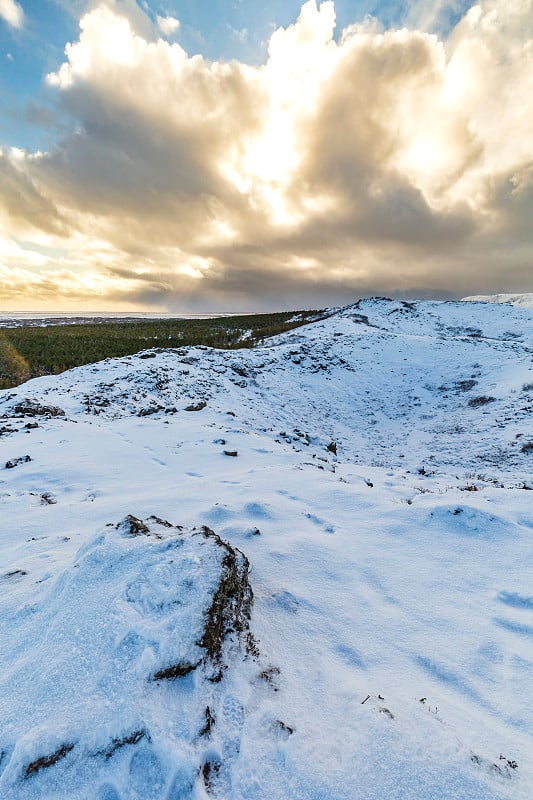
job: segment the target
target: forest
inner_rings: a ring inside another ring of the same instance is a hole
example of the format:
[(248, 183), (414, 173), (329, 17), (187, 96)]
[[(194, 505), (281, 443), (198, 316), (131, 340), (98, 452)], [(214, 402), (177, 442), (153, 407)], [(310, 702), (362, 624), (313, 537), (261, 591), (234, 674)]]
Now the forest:
[(12, 388), (34, 377), (60, 373), (71, 368), (113, 357), (120, 357), (151, 348), (171, 348), (200, 345), (224, 349), (252, 347), (263, 342), (267, 338), (302, 325), (325, 315), (323, 310), (311, 310), (222, 317), (209, 319), (160, 319), (136, 321), (91, 321), (79, 324), (29, 325), (0, 328), (0, 389)]

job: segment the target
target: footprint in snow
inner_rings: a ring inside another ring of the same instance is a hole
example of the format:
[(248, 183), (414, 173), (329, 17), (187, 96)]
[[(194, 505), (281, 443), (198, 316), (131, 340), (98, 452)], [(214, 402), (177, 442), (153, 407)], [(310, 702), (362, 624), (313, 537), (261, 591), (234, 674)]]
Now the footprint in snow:
[(227, 764), (224, 763), (216, 751), (210, 751), (206, 756), (201, 769), (201, 773), (206, 791), (209, 797), (218, 800), (228, 800), (231, 796), (232, 789), (229, 769)]
[(306, 513), (305, 516), (308, 519), (315, 525), (322, 528), (325, 532), (330, 534), (335, 532), (335, 528), (332, 524), (327, 524), (326, 521), (315, 515), (311, 513)]
[(497, 599), (502, 603), (508, 606), (526, 610), (533, 610), (533, 596), (525, 596), (518, 593), (512, 592), (500, 591), (498, 594)]
[(25, 570), (17, 569), (4, 573), (1, 577), (1, 579), (7, 581), (14, 582), (18, 581), (24, 577), (28, 574)]
[(245, 514), (253, 519), (272, 519), (274, 515), (273, 511), (269, 506), (264, 503), (254, 502), (256, 503), (248, 503), (244, 506), (244, 510)]
[(298, 612), (301, 603), (299, 599), (289, 591), (283, 591), (273, 595), (272, 599), (275, 605), (290, 613), (295, 614)]
[(94, 502), (97, 497), (98, 497), (98, 493), (94, 492), (91, 492), (87, 494), (88, 495), (84, 498), (84, 502)]
[(99, 788), (96, 800), (121, 800), (120, 796), (116, 789), (110, 784), (106, 783)]
[(271, 730), (275, 737), (282, 741), (286, 740), (294, 733), (295, 729), (285, 723), (281, 720), (277, 719), (272, 722), (271, 726)]
[(134, 793), (133, 797), (143, 798), (143, 800), (158, 800), (162, 795), (166, 781), (160, 759), (155, 752), (150, 748), (144, 747), (134, 753), (130, 761), (129, 774), (129, 784)]
[(222, 727), (225, 737), (223, 745), (223, 752), (225, 759), (234, 760), (238, 755), (240, 751), (241, 732), (244, 724), (244, 708), (237, 698), (231, 695), (227, 695), (224, 699), (222, 706)]
[(178, 769), (174, 775), (168, 792), (166, 796), (166, 800), (191, 800), (193, 796), (195, 780), (195, 773), (191, 770), (185, 769)]
[(235, 516), (235, 512), (229, 507), (223, 504), (215, 503), (209, 510), (205, 515), (205, 516), (209, 521), (214, 523), (218, 523), (233, 519)]
[(263, 520), (268, 519), (272, 519), (274, 515), (271, 509), (268, 505), (258, 502), (250, 502), (244, 505), (244, 511), (248, 517), (255, 519), (259, 519)]
[(125, 664), (131, 663), (141, 656), (147, 643), (136, 631), (132, 630), (125, 635), (116, 648), (116, 655)]
[(359, 669), (364, 668), (364, 662), (360, 653), (354, 648), (346, 644), (340, 644), (335, 647), (335, 651), (348, 665)]
[(501, 618), (494, 618), (493, 623), (499, 627), (516, 634), (529, 637), (533, 637), (533, 626)]
[(205, 753), (201, 773), (206, 791), (209, 796), (218, 800), (226, 800), (232, 796), (232, 781), (231, 770), (232, 764), (239, 756), (241, 744), (242, 730), (244, 725), (245, 715), (243, 706), (235, 696), (229, 694), (224, 697), (214, 730), (220, 744), (220, 750), (210, 749)]

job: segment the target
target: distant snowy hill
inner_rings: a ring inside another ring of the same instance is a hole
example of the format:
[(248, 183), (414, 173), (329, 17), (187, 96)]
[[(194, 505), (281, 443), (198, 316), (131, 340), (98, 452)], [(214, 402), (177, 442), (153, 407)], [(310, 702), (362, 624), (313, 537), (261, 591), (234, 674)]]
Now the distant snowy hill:
[(0, 710), (0, 797), (4, 800), (317, 800), (528, 800), (533, 794), (533, 712), (530, 702), (533, 670), (532, 507), (533, 312), (526, 308), (482, 303), (403, 302), (372, 298), (333, 312), (328, 318), (274, 338), (254, 350), (219, 351), (201, 347), (146, 351), (35, 380), (0, 394)]
[(533, 308), (533, 293), (523, 293), (519, 294), (505, 294), (489, 295), (469, 296), (462, 299), (465, 301), (478, 301), (494, 303), (505, 303), (528, 308)]

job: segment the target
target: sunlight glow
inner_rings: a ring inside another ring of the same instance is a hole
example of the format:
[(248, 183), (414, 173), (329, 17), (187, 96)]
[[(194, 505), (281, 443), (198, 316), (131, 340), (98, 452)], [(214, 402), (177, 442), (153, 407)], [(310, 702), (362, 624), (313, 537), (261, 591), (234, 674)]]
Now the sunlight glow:
[(318, 94), (321, 86), (335, 64), (336, 45), (332, 37), (336, 21), (333, 2), (324, 2), (318, 7), (315, 0), (309, 0), (302, 7), (298, 21), (286, 29), (280, 28), (270, 38), (268, 63), (261, 70), (261, 77), (268, 102), (262, 129), (245, 143), (242, 154), (223, 169), (228, 178), (241, 193), (250, 195), (254, 207), (270, 209), (273, 223), (279, 226), (295, 225), (301, 218), (301, 210), (292, 207), (287, 195), (287, 190), (299, 172), (303, 154), (299, 134), (302, 124), (315, 113)]
[(194, 256), (189, 259), (189, 262), (180, 266), (177, 271), (182, 275), (189, 277), (195, 280), (204, 279), (206, 271), (208, 271), (210, 267), (210, 263), (209, 259), (197, 256)]
[[(532, 0), (478, 0), (447, 35), (413, 27), (389, 28), (368, 17), (338, 31), (333, 1), (306, 0), (295, 22), (271, 32), (265, 63), (251, 66), (236, 59), (215, 61), (164, 39), (180, 30), (178, 18), (145, 14), (140, 3), (98, 0), (90, 3), (57, 71), (46, 77), (56, 96), (45, 117), (59, 113), (48, 130), (49, 150), (30, 152), (19, 147), (0, 146), (0, 302), (81, 304), (93, 297), (122, 305), (166, 297), (170, 307), (222, 298), (225, 307), (237, 303), (235, 289), (254, 306), (258, 295), (317, 297), (342, 293), (411, 289), (469, 294), (499, 290), (502, 269), (495, 241), (505, 245), (517, 289), (530, 275), (533, 96)], [(177, 39), (190, 41), (185, 23)], [(413, 261), (412, 246), (420, 247), (421, 258)]]

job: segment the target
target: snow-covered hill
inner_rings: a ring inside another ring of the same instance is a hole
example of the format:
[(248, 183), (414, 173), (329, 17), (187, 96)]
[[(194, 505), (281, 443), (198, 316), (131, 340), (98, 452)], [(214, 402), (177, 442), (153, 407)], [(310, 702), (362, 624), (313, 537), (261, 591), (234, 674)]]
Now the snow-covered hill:
[(202, 348), (146, 352), (39, 379), (0, 394), (0, 622), (2, 629), (0, 656), (0, 798), (5, 799), (169, 800), (319, 798), (326, 800), (485, 800), (530, 798), (533, 791), (532, 738), (533, 641), (531, 461), (533, 457), (532, 311), (506, 305), (402, 302), (376, 299), (360, 302), (252, 350), (218, 351)]
[(512, 294), (483, 295), (469, 296), (462, 299), (465, 301), (487, 302), (496, 303), (505, 303), (528, 308), (533, 308), (533, 292), (528, 293)]

